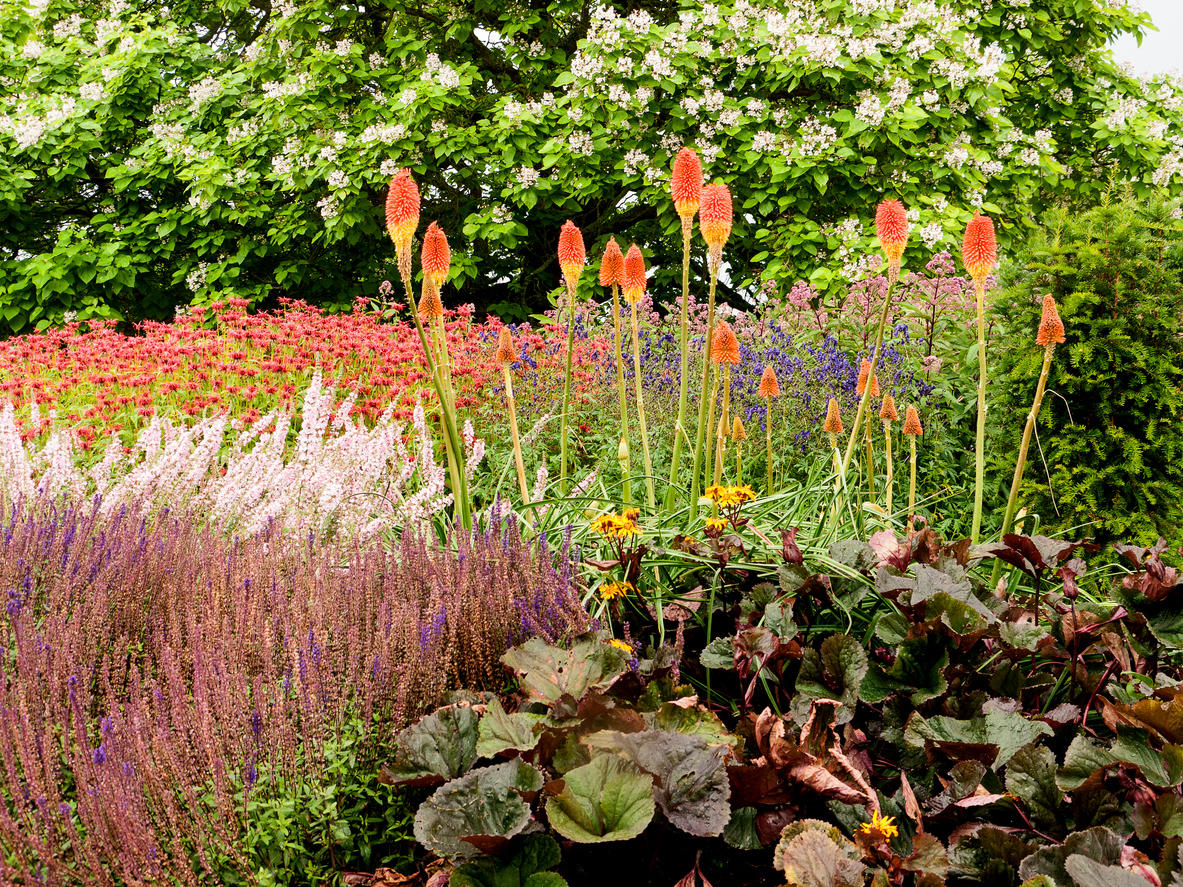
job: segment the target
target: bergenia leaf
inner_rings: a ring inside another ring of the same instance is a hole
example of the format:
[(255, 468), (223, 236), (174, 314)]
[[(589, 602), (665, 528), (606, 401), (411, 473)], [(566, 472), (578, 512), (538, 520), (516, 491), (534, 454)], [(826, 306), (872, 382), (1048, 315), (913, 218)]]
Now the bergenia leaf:
[(459, 777), (470, 770), (478, 755), (476, 749), (480, 716), (471, 705), (461, 703), (442, 707), (401, 731), (396, 738), (394, 746), (394, 762), (381, 768), (383, 780), (395, 785), (406, 784), (428, 785), (437, 784)]
[(938, 750), (947, 745), (946, 750), (961, 755), (975, 745), (989, 759), (975, 758), (999, 770), (1023, 747), (1043, 736), (1052, 736), (1052, 728), (1040, 721), (1031, 721), (1019, 714), (990, 709), (983, 717), (962, 720), (941, 716), (925, 719), (914, 712), (905, 726), (905, 739), (912, 745)]
[(836, 723), (842, 724), (852, 720), (859, 697), (859, 691), (868, 670), (868, 659), (862, 644), (854, 638), (847, 635), (832, 635), (824, 640), (819, 650), (805, 649), (796, 685), (798, 696), (794, 701), (794, 716), (800, 722), (806, 719), (812, 701), (818, 699), (835, 699), (842, 704), (836, 713)]
[(810, 829), (799, 834), (790, 842), (781, 855), (788, 887), (862, 887), (865, 866), (829, 836), (817, 830)]
[(607, 688), (613, 681), (627, 670), (629, 657), (621, 650), (596, 635), (586, 635), (575, 640), (569, 650), (550, 645), (540, 638), (534, 638), (524, 644), (510, 650), (502, 656), (502, 661), (517, 673), (522, 687), (534, 698), (551, 704), (566, 695), (579, 699), (589, 690)]
[(566, 773), (562, 791), (547, 801), (546, 810), (551, 825), (560, 835), (578, 843), (596, 843), (631, 839), (642, 833), (652, 819), (656, 810), (652, 778), (630, 762), (611, 754), (599, 754), (589, 762)]
[(1073, 881), (1065, 866), (1067, 859), (1075, 855), (1081, 855), (1103, 866), (1120, 864), (1124, 838), (1107, 828), (1096, 827), (1069, 835), (1061, 845), (1043, 847), (1025, 858), (1019, 866), (1020, 877), (1025, 881), (1044, 874), (1060, 885), (1071, 885)]
[(1041, 746), (1031, 745), (1019, 750), (1011, 759), (1007, 766), (1005, 781), (1007, 791), (1016, 796), (1030, 813), (1033, 821), (1043, 826), (1056, 826), (1062, 818), (1063, 794), (1056, 785), (1056, 761), (1051, 751)]
[(508, 839), (522, 832), (531, 820), (531, 809), (522, 794), (541, 790), (544, 779), (541, 771), (519, 760), (475, 770), (442, 786), (420, 806), (414, 821), (414, 834), (420, 844), (439, 855), (453, 860), (470, 858), (508, 843)]
[(1068, 857), (1065, 863), (1065, 869), (1074, 881), (1076, 887), (1147, 887), (1150, 883), (1147, 879), (1118, 865), (1104, 865), (1084, 855), (1076, 854)]
[(557, 841), (549, 835), (530, 834), (523, 837), (522, 842), (508, 857), (482, 857), (458, 866), (452, 873), (448, 882), (449, 887), (504, 887), (508, 884), (520, 885), (520, 887), (566, 887), (567, 883), (561, 876), (548, 870), (558, 865), (561, 860), (561, 852)]
[(541, 714), (522, 712), (511, 714), (506, 713), (499, 700), (494, 698), (488, 705), (479, 725), (478, 739), (476, 745), (476, 753), (479, 757), (488, 758), (509, 750), (525, 751), (533, 749), (537, 744), (541, 734), (534, 729), (546, 717)]

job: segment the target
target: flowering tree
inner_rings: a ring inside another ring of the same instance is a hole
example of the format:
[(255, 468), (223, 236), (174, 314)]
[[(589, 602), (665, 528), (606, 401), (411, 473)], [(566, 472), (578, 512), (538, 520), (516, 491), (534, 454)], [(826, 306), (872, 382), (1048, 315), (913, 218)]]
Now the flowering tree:
[(709, 179), (727, 182), (738, 198), (737, 226), (720, 284), (724, 297), (756, 294), (759, 277), (826, 287), (859, 277), (871, 263), (869, 211), (882, 196), (902, 198), (928, 248), (948, 243), (976, 205), (1000, 219), (1003, 236), (1023, 230), (1039, 203), (1091, 196), (1115, 178), (1145, 190), (1183, 176), (1183, 104), (1177, 84), (1162, 78), (1143, 83), (1116, 67), (1106, 47), (1113, 36), (1148, 24), (1122, 0), (744, 0), (710, 4), (632, 4), (628, 16), (604, 2), (334, 4), (325, 2), (129, 4), (122, 0), (0, 0), (0, 330), (54, 322), (68, 311), (84, 316), (162, 316), (179, 303), (233, 296), (257, 301), (291, 293), (334, 305), (370, 293), (395, 270), (380, 224), (382, 187), (397, 168), (409, 165), (424, 186), (424, 221), (437, 219), (459, 247), (455, 262), (464, 300), (508, 314), (540, 305), (560, 281), (553, 243), (563, 219), (576, 220), (596, 254), (612, 232), (655, 252), (658, 292), (676, 292), (679, 218), (664, 192), (673, 155), (684, 144), (698, 148)]

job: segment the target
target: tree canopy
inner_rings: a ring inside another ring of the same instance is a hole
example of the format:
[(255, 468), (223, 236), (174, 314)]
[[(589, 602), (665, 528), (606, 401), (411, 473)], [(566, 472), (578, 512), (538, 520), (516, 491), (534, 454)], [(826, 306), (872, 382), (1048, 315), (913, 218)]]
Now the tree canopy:
[(869, 246), (875, 202), (897, 196), (910, 208), (916, 246), (951, 246), (975, 206), (996, 216), (1004, 240), (1022, 237), (1045, 203), (1090, 198), (1118, 180), (1145, 191), (1183, 178), (1183, 103), (1177, 83), (1164, 78), (1142, 81), (1117, 67), (1107, 47), (1115, 35), (1145, 29), (1150, 19), (1118, 0), (731, 0), (720, 3), (444, 0), (183, 0), (129, 5), (125, 0), (0, 0), (0, 332), (57, 322), (64, 316), (168, 317), (178, 304), (237, 297), (263, 303), (288, 295), (333, 306), (376, 294), (380, 280), (397, 278), (380, 211), (386, 183), (398, 167), (410, 167), (424, 189), (423, 223), (437, 218), (453, 242), (455, 286), (445, 296), (513, 317), (543, 306), (560, 279), (553, 245), (565, 218), (582, 226), (593, 256), (610, 234), (641, 245), (657, 265), (656, 291), (674, 293), (680, 257), (677, 219), (666, 188), (673, 155), (685, 144), (699, 150), (709, 179), (730, 184), (738, 210), (723, 295), (752, 298), (763, 280), (839, 285), (879, 263)]

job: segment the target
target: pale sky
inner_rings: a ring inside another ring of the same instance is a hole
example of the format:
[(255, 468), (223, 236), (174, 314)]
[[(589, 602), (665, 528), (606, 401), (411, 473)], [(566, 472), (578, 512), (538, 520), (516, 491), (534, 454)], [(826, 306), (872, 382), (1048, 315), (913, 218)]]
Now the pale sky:
[(1115, 45), (1114, 50), (1118, 60), (1132, 63), (1137, 73), (1147, 74), (1164, 73), (1173, 70), (1183, 70), (1183, 0), (1142, 0), (1142, 5), (1151, 15), (1158, 30), (1146, 33), (1140, 48), (1132, 37), (1125, 37)]

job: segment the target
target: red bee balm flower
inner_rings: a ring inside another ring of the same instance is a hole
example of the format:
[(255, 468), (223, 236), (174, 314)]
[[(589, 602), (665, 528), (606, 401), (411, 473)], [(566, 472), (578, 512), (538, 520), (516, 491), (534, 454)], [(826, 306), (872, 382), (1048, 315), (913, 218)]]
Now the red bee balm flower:
[(718, 322), (712, 335), (711, 350), (711, 361), (715, 363), (725, 363), (736, 364), (740, 363), (739, 344), (734, 332), (729, 323), (724, 320)]
[(610, 238), (603, 254), (599, 274), (599, 281), (602, 286), (607, 287), (623, 284), (624, 268), (624, 257), (619, 246), (614, 238)]
[(829, 399), (826, 416), (823, 427), (823, 431), (827, 433), (839, 434), (843, 433), (844, 429), (841, 418), (837, 399), (833, 397)]
[(646, 290), (646, 269), (643, 256), (638, 246), (634, 243), (629, 249), (623, 260), (623, 275), (622, 290), (627, 301), (632, 305), (638, 302)]
[(569, 290), (574, 291), (577, 282), (586, 262), (586, 252), (581, 230), (569, 219), (562, 227), (559, 238), (558, 249), (558, 255), (560, 266)]
[(759, 385), (758, 396), (762, 398), (774, 398), (780, 396), (780, 390), (778, 380), (774, 370), (772, 366), (765, 366)]
[(684, 222), (688, 224), (698, 210), (703, 194), (703, 176), (702, 167), (698, 157), (692, 148), (684, 148), (679, 151), (674, 161), (671, 180), (671, 191), (676, 210)]
[(1059, 316), (1056, 304), (1052, 295), (1046, 294), (1043, 300), (1041, 320), (1036, 339), (1036, 344), (1044, 347), (1065, 342), (1065, 328)]
[(725, 184), (712, 184), (703, 188), (699, 216), (700, 231), (713, 254), (721, 251), (731, 233), (733, 221), (731, 194)]
[(418, 225), (420, 209), (420, 198), (417, 186), (409, 171), (405, 168), (399, 170), (390, 182), (386, 204), (386, 222), (388, 232), (397, 249), (409, 248), (410, 241)]
[(963, 245), (963, 260), (965, 268), (976, 284), (980, 286), (997, 261), (997, 249), (993, 221), (988, 217), (977, 214), (967, 225)]
[(900, 262), (908, 240), (908, 225), (905, 209), (899, 200), (888, 200), (880, 203), (877, 209), (875, 222), (877, 235), (881, 246), (891, 268), (898, 270)]
[(421, 252), (421, 262), (424, 274), (437, 289), (446, 279), (450, 269), (450, 250), (445, 232), (440, 228), (437, 222), (433, 221), (428, 227), (424, 236)]

